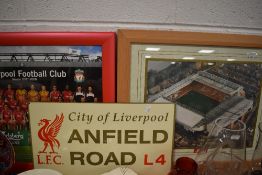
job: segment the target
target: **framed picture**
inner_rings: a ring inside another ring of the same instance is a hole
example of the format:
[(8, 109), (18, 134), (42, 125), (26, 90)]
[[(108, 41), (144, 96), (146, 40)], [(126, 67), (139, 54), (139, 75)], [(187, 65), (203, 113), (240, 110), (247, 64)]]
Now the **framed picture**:
[(113, 32), (97, 33), (78, 32), (80, 33), (0, 33), (0, 115), (0, 131), (6, 135), (13, 144), (16, 155), (16, 166), (12, 169), (16, 170), (29, 169), (32, 164), (32, 154), (28, 118), (28, 106), (30, 102), (82, 102), (86, 103), (95, 102), (115, 102), (115, 35)]
[(160, 31), (119, 30), (118, 35), (118, 73), (117, 98), (118, 102), (136, 102), (159, 103), (176, 103), (176, 123), (174, 151), (175, 159), (181, 156), (190, 156), (194, 157), (201, 144), (208, 134), (213, 123), (216, 118), (224, 116), (237, 118), (243, 120), (247, 126), (247, 158), (250, 159), (257, 139), (257, 123), (262, 120), (261, 113), (261, 107), (262, 53), (262, 36), (230, 34), (188, 32)]

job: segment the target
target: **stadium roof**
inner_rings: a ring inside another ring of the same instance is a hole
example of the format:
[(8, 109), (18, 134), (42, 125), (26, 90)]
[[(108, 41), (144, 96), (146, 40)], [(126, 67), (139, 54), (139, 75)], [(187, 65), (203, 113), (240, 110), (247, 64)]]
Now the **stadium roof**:
[(213, 74), (209, 73), (205, 71), (202, 71), (198, 72), (199, 77), (196, 77), (195, 81), (197, 81), (201, 83), (209, 86), (219, 90), (227, 94), (229, 94), (233, 95), (235, 91), (239, 89), (240, 88), (244, 88), (240, 85), (235, 83), (220, 77)]
[(159, 98), (154, 101), (156, 103), (173, 103), (168, 100), (162, 97)]
[(197, 74), (195, 74), (190, 76), (189, 76), (186, 78), (178, 82), (158, 93), (149, 97), (148, 100), (148, 102), (156, 102), (154, 101), (162, 97), (167, 97), (177, 91), (188, 85), (196, 78)]

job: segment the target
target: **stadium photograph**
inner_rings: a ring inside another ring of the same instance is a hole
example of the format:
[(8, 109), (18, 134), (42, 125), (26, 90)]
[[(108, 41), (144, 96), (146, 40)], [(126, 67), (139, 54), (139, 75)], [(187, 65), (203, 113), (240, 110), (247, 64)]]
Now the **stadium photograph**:
[(149, 60), (147, 61), (146, 78), (146, 90), (145, 101), (151, 103), (176, 103), (175, 149), (193, 149), (199, 147), (201, 143), (207, 136), (210, 131), (214, 121), (219, 117), (225, 117), (242, 120), (247, 124), (247, 147), (252, 147), (255, 130), (260, 99), (262, 72), (262, 63), (229, 62), (221, 61), (214, 62), (189, 60), (191, 61), (171, 60)]

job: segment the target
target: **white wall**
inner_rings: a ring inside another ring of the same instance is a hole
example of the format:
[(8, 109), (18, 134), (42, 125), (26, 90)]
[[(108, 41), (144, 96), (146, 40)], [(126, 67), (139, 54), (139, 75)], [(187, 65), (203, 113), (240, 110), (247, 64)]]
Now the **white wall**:
[(207, 31), (233, 33), (245, 33), (262, 35), (262, 0), (0, 0), (0, 31), (115, 31), (119, 28), (152, 29), (182, 30), (191, 31)]

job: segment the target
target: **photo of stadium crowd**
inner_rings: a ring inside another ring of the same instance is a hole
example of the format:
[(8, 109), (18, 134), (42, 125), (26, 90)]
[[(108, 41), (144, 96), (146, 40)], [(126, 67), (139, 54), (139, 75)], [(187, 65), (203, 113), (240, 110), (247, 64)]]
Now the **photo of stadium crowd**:
[(193, 149), (199, 147), (202, 140), (206, 138), (211, 129), (214, 120), (220, 117), (225, 117), (239, 119), (245, 122), (247, 126), (247, 146), (252, 148), (255, 129), (260, 99), (262, 72), (262, 64), (258, 63), (224, 62), (193, 61), (187, 62), (175, 60), (166, 60), (157, 61), (148, 59), (147, 64), (146, 102), (167, 103), (176, 103), (176, 115), (175, 148), (180, 149), (185, 149), (189, 148)]

